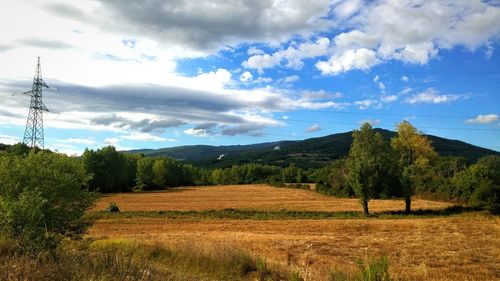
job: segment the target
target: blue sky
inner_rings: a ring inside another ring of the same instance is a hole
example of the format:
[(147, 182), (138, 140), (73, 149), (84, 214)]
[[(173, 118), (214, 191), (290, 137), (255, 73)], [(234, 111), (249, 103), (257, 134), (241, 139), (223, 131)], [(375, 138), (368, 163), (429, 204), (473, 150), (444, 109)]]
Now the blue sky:
[(1, 4), (0, 17), (0, 143), (14, 143), (22, 140), (29, 104), (29, 97), (11, 94), (30, 90), (37, 56), (41, 56), (43, 77), (52, 88), (44, 92), (44, 104), (54, 112), (44, 114), (46, 147), (70, 154), (79, 154), (85, 149), (113, 145), (121, 149), (152, 148), (197, 144), (222, 145), (311, 138), (356, 129), (365, 121), (374, 126), (393, 130), (398, 122), (408, 120), (425, 133), (460, 140), (500, 151), (500, 53), (500, 3), (496, 1), (419, 1), (415, 0), (383, 1), (292, 1), (203, 1), (141, 1), (126, 5), (119, 1), (37, 1), (13, 1)]

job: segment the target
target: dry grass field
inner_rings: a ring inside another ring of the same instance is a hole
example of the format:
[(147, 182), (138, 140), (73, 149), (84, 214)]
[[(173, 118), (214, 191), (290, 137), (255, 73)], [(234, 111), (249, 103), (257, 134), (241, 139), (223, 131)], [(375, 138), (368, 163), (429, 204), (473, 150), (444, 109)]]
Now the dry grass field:
[[(112, 202), (116, 202), (122, 211), (131, 211), (206, 210), (218, 210), (227, 208), (259, 210), (280, 210), (284, 209), (302, 211), (362, 211), (358, 199), (328, 197), (312, 191), (297, 189), (276, 188), (266, 185), (227, 185), (225, 186), (195, 187), (183, 187), (164, 191), (137, 193), (123, 193), (104, 196), (93, 210), (104, 210)], [(370, 210), (376, 212), (383, 211), (404, 210), (404, 200), (371, 200), (370, 205)], [(411, 206), (415, 209), (438, 209), (450, 206), (446, 203), (420, 200), (414, 200)]]
[[(390, 271), (395, 277), (407, 280), (500, 280), (500, 218), (484, 213), (467, 213), (453, 216), (424, 218), (389, 218), (308, 220), (286, 219), (279, 220), (185, 219), (167, 219), (163, 217), (109, 217), (97, 220), (89, 235), (96, 238), (123, 238), (142, 241), (158, 242), (178, 247), (186, 244), (209, 248), (227, 245), (248, 250), (252, 255), (265, 257), (272, 266), (300, 271), (305, 280), (328, 280), (327, 276), (333, 269), (351, 272), (355, 270), (357, 260), (370, 256), (387, 255), (390, 262)], [(258, 185), (254, 186), (225, 186), (176, 189), (172, 191), (113, 195), (103, 198), (95, 209), (101, 210), (111, 201), (117, 202), (122, 210), (202, 210), (224, 208), (261, 209), (277, 210), (282, 209), (339, 211), (360, 210), (358, 200), (330, 198), (307, 190), (281, 189)], [(369, 203), (373, 211), (400, 210), (404, 208), (402, 202), (391, 200), (375, 200)], [(414, 208), (443, 208), (448, 204), (419, 200), (414, 203)]]

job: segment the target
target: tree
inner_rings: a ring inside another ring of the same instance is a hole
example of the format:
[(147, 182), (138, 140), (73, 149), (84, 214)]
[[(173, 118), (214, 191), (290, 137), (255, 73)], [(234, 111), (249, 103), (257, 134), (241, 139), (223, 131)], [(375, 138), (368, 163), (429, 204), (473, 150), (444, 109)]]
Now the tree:
[(407, 121), (403, 121), (396, 127), (397, 135), (391, 139), (391, 145), (397, 156), (399, 170), (400, 180), (406, 205), (405, 209), (406, 213), (411, 213), (411, 196), (413, 195), (418, 182), (430, 167), (431, 163), (437, 158), (437, 153), (432, 149), (431, 141), (420, 132)]
[(81, 161), (61, 154), (44, 152), (36, 152), (32, 150), (26, 156), (6, 155), (0, 157), (0, 231), (7, 235), (23, 250), (30, 253), (35, 253), (47, 249), (54, 249), (63, 237), (80, 237), (88, 225), (82, 218), (85, 211), (92, 206), (96, 198), (96, 194), (87, 190), (87, 177)]
[(367, 123), (364, 123), (360, 130), (353, 130), (353, 142), (350, 149), (347, 162), (348, 168), (348, 182), (354, 191), (357, 197), (359, 197), (365, 215), (369, 216), (368, 202), (371, 198), (375, 197), (377, 188), (382, 184), (385, 166), (388, 158), (388, 151), (387, 146), (384, 142), (381, 134), (373, 131), (371, 126)]
[(500, 156), (496, 155), (492, 155), (481, 158), (474, 164), (454, 176), (452, 180), (453, 186), (455, 187), (454, 196), (466, 201), (471, 205), (475, 207), (481, 207), (489, 210), (494, 213), (500, 213)]
[(85, 170), (90, 177), (90, 181), (89, 185), (92, 190), (98, 190), (103, 193), (112, 192), (126, 191), (130, 190), (134, 183), (136, 167), (136, 161), (134, 157), (118, 151), (112, 146), (108, 146), (101, 149), (93, 150), (85, 150), (82, 156)]
[(167, 175), (166, 165), (166, 161), (165, 160), (160, 158), (160, 159), (155, 160), (155, 161), (152, 168), (153, 176), (153, 182), (157, 187), (161, 187), (161, 188), (165, 187)]
[(153, 185), (153, 180), (154, 176), (153, 169), (153, 161), (151, 158), (147, 157), (143, 157), (138, 159), (137, 163), (137, 167), (136, 184), (141, 187), (144, 188), (151, 188)]

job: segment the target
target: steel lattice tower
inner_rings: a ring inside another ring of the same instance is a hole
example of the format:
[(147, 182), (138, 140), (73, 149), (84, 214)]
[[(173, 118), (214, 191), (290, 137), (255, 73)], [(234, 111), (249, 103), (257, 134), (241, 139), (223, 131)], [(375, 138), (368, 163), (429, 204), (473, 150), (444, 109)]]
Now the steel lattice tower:
[(44, 148), (44, 140), (43, 117), (43, 111), (49, 111), (42, 101), (42, 92), (43, 88), (50, 88), (43, 80), (41, 75), (40, 56), (38, 59), (35, 75), (33, 81), (32, 90), (22, 93), (28, 95), (31, 97), (30, 107), (24, 134), (23, 143), (27, 145), (32, 148), (37, 147)]

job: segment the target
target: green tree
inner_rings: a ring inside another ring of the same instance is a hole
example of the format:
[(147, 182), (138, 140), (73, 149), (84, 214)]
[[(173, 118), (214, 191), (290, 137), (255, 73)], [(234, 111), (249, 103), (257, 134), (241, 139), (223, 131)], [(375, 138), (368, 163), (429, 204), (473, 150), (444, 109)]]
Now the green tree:
[(55, 153), (30, 151), (26, 156), (6, 155), (0, 157), (0, 230), (14, 241), (24, 251), (34, 253), (42, 250), (55, 248), (63, 237), (78, 237), (82, 235), (88, 225), (82, 218), (85, 212), (94, 202), (97, 194), (87, 191), (87, 177), (82, 162), (78, 159)]
[(167, 173), (166, 167), (166, 163), (165, 159), (160, 158), (155, 160), (152, 168), (153, 176), (153, 182), (157, 187), (164, 188), (166, 183)]
[(365, 215), (369, 215), (368, 201), (376, 196), (376, 189), (382, 184), (384, 172), (388, 157), (388, 151), (387, 146), (384, 142), (381, 134), (374, 131), (368, 123), (364, 123), (360, 130), (353, 130), (353, 142), (350, 149), (347, 162), (348, 168), (348, 182), (360, 200)]
[(477, 207), (482, 207), (488, 209), (494, 213), (500, 213), (500, 156), (496, 155), (491, 155), (479, 159), (478, 162), (470, 166), (465, 170), (455, 175), (452, 180), (453, 186), (455, 187), (454, 196), (466, 201), (471, 205)]
[(428, 170), (433, 161), (437, 159), (437, 153), (432, 149), (431, 141), (420, 132), (407, 121), (403, 121), (396, 127), (397, 135), (391, 139), (391, 145), (397, 156), (399, 170), (400, 180), (405, 201), (405, 211), (410, 214), (411, 210), (411, 197), (414, 193), (415, 189), (422, 177)]
[(101, 149), (95, 150), (85, 150), (82, 156), (85, 170), (90, 177), (89, 185), (92, 190), (98, 190), (103, 193), (112, 192), (127, 191), (131, 189), (134, 183), (136, 166), (135, 159), (134, 157), (118, 151), (112, 146), (108, 146)]
[(154, 175), (153, 170), (153, 165), (154, 161), (151, 158), (147, 157), (142, 157), (137, 160), (137, 165), (136, 184), (142, 188), (152, 188), (153, 184)]

